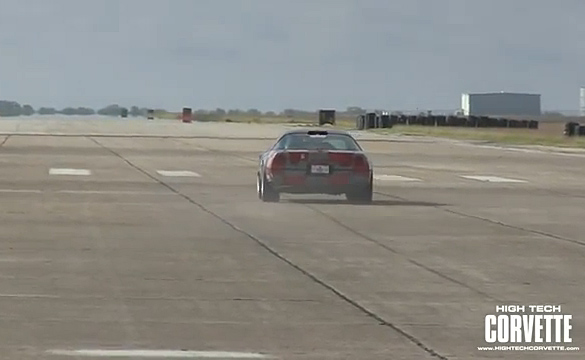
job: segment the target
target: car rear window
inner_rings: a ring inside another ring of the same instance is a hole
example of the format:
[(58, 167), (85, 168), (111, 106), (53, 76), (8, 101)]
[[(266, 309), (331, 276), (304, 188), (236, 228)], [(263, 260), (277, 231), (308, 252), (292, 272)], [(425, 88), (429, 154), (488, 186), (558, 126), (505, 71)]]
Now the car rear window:
[(322, 149), (327, 150), (352, 151), (360, 151), (362, 150), (355, 140), (351, 137), (347, 135), (339, 134), (315, 135), (300, 134), (287, 134), (279, 142), (276, 147), (277, 150), (301, 150), (305, 149), (310, 150)]

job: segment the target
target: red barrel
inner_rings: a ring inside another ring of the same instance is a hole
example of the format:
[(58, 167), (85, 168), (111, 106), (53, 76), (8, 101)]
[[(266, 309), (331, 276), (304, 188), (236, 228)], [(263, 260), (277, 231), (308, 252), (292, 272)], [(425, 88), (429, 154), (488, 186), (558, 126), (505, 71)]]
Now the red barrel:
[(182, 118), (182, 122), (185, 123), (191, 123), (192, 121), (192, 109), (190, 108), (185, 107), (184, 109), (183, 107)]

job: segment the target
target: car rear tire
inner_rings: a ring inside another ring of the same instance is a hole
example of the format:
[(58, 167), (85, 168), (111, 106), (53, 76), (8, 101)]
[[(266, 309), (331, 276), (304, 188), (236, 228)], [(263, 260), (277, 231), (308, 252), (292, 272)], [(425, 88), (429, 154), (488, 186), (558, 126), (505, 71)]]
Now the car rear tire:
[(264, 177), (258, 174), (257, 179), (257, 190), (259, 199), (265, 202), (280, 202), (280, 194), (272, 188), (272, 186), (268, 183)]
[(260, 175), (258, 172), (257, 177), (257, 195), (259, 199), (262, 199), (262, 187)]
[(369, 185), (366, 187), (361, 189), (357, 189), (354, 191), (346, 193), (346, 199), (350, 202), (367, 204), (372, 203), (373, 199), (373, 179), (370, 179)]

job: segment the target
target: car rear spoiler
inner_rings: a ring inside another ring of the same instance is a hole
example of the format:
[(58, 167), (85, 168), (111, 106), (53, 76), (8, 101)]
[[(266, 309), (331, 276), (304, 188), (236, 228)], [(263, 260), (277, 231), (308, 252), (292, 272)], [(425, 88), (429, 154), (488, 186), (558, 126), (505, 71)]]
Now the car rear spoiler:
[(313, 136), (324, 136), (328, 135), (328, 132), (325, 130), (309, 130), (307, 133), (308, 135)]

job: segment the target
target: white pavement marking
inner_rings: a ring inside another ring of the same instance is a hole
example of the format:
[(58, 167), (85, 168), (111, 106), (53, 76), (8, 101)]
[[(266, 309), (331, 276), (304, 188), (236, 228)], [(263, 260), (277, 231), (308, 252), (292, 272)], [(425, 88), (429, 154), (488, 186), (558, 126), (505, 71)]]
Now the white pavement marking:
[(0, 189), (0, 193), (42, 193), (42, 191), (41, 190), (25, 189)]
[(177, 194), (170, 192), (151, 192), (129, 191), (113, 191), (101, 190), (103, 191), (97, 190), (61, 190), (56, 193), (71, 194), (88, 194), (109, 195), (107, 194), (114, 195), (164, 195), (168, 196)]
[(505, 183), (525, 183), (528, 181), (523, 180), (506, 178), (494, 176), (460, 176), (463, 178), (474, 180), (482, 181), (484, 182)]
[(0, 257), (0, 263), (6, 262), (11, 263), (33, 262), (47, 262), (51, 261), (50, 259), (42, 258), (27, 258), (11, 257), (7, 258), (5, 257)]
[(0, 298), (50, 298), (57, 299), (61, 297), (54, 295), (34, 294), (0, 294)]
[(255, 353), (232, 352), (212, 351), (184, 351), (162, 350), (51, 350), (47, 352), (54, 355), (75, 356), (104, 357), (131, 357), (154, 358), (202, 358), (231, 359), (260, 359), (267, 358), (266, 355)]
[[(540, 150), (539, 149), (521, 148), (509, 147), (503, 146), (487, 145), (471, 144), (463, 142), (464, 143), (454, 143), (457, 145), (462, 146), (482, 148), (486, 149), (501, 150), (520, 152), (527, 153), (535, 154), (554, 155), (570, 157), (578, 157), (582, 158), (585, 157), (585, 154), (581, 153), (582, 149), (566, 149), (551, 147), (550, 151)], [(568, 152), (573, 151), (575, 152)]]
[[(174, 196), (177, 194), (170, 192), (165, 192), (127, 191), (105, 190), (59, 190), (54, 193), (66, 194), (85, 194), (108, 195), (151, 195), (170, 196)], [(48, 190), (46, 191), (35, 189), (0, 189), (0, 193), (4, 193), (41, 194), (45, 192), (50, 193), (53, 191)]]
[(173, 177), (201, 177), (201, 175), (197, 173), (190, 171), (176, 171), (162, 170), (158, 170), (157, 173), (162, 176)]
[(417, 182), (422, 181), (422, 180), (414, 178), (405, 177), (396, 175), (374, 175), (374, 179), (376, 180), (387, 181), (400, 181)]
[(62, 175), (83, 176), (87, 176), (91, 175), (91, 171), (86, 169), (80, 169), (60, 168), (52, 168), (48, 171), (50, 175)]

